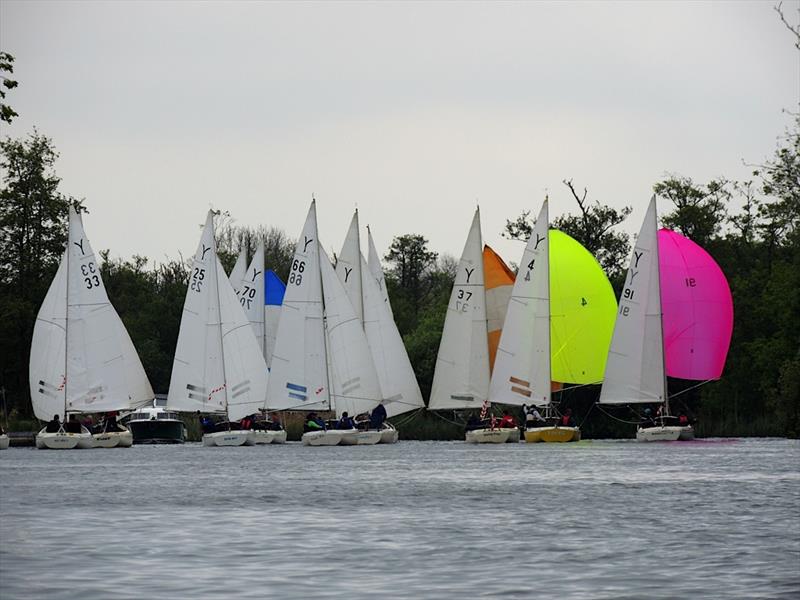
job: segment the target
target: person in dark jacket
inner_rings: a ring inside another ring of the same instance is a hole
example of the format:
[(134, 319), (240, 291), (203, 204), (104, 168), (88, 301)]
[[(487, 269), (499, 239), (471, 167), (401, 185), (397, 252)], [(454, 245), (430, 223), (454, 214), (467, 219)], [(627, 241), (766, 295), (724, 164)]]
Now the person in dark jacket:
[(315, 431), (322, 431), (327, 429), (323, 420), (317, 416), (315, 412), (310, 412), (307, 416), (306, 420), (304, 424), (304, 432)]
[(387, 417), (387, 413), (385, 408), (382, 403), (379, 403), (373, 410), (371, 414), (370, 421), (370, 427), (373, 429), (380, 429)]
[(53, 418), (47, 425), (45, 429), (46, 433), (56, 433), (60, 430), (61, 426), (59, 415), (55, 414)]
[(214, 433), (216, 430), (215, 424), (211, 418), (205, 415), (200, 415), (198, 410), (198, 417), (200, 425), (204, 434)]
[(356, 428), (353, 418), (348, 415), (348, 412), (344, 412), (336, 425), (336, 429), (347, 430)]
[(565, 412), (561, 417), (559, 425), (566, 427), (576, 427), (575, 421), (572, 415), (572, 410), (568, 408)]

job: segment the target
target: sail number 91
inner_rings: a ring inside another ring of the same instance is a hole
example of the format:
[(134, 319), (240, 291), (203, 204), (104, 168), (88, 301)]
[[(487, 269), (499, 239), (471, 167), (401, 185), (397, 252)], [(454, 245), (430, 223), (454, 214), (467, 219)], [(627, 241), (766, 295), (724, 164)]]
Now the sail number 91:
[(292, 266), (288, 281), (289, 284), (301, 285), (304, 271), (305, 267), (305, 262), (295, 259), (292, 264)]

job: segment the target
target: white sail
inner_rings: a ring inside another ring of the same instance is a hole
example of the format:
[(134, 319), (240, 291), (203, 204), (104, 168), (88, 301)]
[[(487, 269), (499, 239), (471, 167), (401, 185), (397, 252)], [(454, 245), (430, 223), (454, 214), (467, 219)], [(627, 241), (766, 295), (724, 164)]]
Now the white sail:
[(360, 322), (364, 320), (362, 275), (358, 211), (356, 210), (351, 221), (345, 241), (340, 254), (337, 258), (335, 270), (345, 288), (348, 297)]
[(237, 294), (238, 294), (241, 283), (247, 268), (247, 245), (242, 245), (241, 249), (233, 268), (230, 273), (229, 280)]
[(368, 225), (367, 229), (368, 233), (368, 265), (369, 271), (378, 283), (382, 298), (389, 310), (390, 314), (393, 314), (385, 281), (385, 278), (380, 259), (374, 244), (371, 232)]
[(361, 256), (362, 266), (364, 299), (364, 328), (380, 385), (387, 416), (395, 416), (424, 406), (422, 395), (402, 339), (393, 318), (388, 302), (385, 302), (377, 280), (370, 273), (366, 260)]
[(489, 379), (488, 339), (485, 300), (480, 213), (476, 210), (468, 238), (459, 263), (448, 307), (435, 369), (429, 406), (433, 410), (441, 409), (479, 407), (488, 396)]
[(551, 400), (550, 298), (549, 293), (549, 230), (548, 201), (545, 200), (524, 251), (509, 303), (502, 332), (498, 346), (490, 388), (490, 401), (499, 403), (519, 405), (525, 404), (548, 405)]
[(252, 328), (262, 354), (266, 360), (265, 347), (265, 283), (264, 250), (263, 242), (260, 242), (250, 264), (244, 273), (238, 285), (233, 285), (240, 304)]
[(339, 417), (346, 411), (351, 416), (370, 411), (382, 401), (381, 389), (366, 336), (361, 321), (357, 316), (343, 284), (335, 272), (324, 250), (320, 248), (320, 259), (323, 289), (325, 301), (326, 330), (328, 338), (327, 350), (329, 358), (332, 393), (332, 402)]
[(665, 401), (665, 383), (658, 255), (656, 200), (653, 196), (635, 244), (619, 305), (599, 402), (609, 404), (657, 403)]
[(101, 412), (134, 408), (152, 400), (153, 392), (132, 342), (121, 320), (109, 301), (92, 248), (85, 234), (80, 216), (70, 207), (68, 244), (56, 274), (38, 314), (32, 342), (29, 373), (33, 408), (38, 419), (46, 420), (66, 412)]
[(272, 359), (267, 398), (267, 406), (272, 410), (293, 409), (304, 409), (325, 410), (330, 408), (323, 317), (323, 306), (315, 202), (312, 201), (303, 230), (297, 243), (285, 292)]
[(216, 253), (213, 229), (213, 212), (209, 211), (199, 246), (193, 261), (181, 322), (171, 378), (167, 405), (174, 410), (228, 413), (230, 420), (235, 420), (264, 407), (267, 383), (267, 368), (254, 335)]

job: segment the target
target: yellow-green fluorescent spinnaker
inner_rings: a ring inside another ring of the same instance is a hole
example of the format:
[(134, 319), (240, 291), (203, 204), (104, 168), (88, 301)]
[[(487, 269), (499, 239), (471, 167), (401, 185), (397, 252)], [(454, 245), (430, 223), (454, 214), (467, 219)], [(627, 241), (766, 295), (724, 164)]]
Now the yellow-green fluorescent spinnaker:
[(550, 271), (551, 351), (551, 377), (553, 381), (581, 384), (602, 382), (617, 309), (617, 304), (611, 284), (596, 259), (580, 244), (568, 235), (556, 230), (549, 230)]

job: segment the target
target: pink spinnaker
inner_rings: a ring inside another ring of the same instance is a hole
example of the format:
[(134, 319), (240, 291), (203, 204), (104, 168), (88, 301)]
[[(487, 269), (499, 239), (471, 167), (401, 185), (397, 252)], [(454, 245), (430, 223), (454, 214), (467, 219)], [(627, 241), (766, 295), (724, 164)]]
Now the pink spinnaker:
[(658, 231), (659, 262), (665, 359), (667, 376), (693, 380), (718, 379), (722, 373), (730, 343), (733, 325), (733, 303), (728, 283), (720, 267), (703, 248), (680, 234), (664, 229)]

